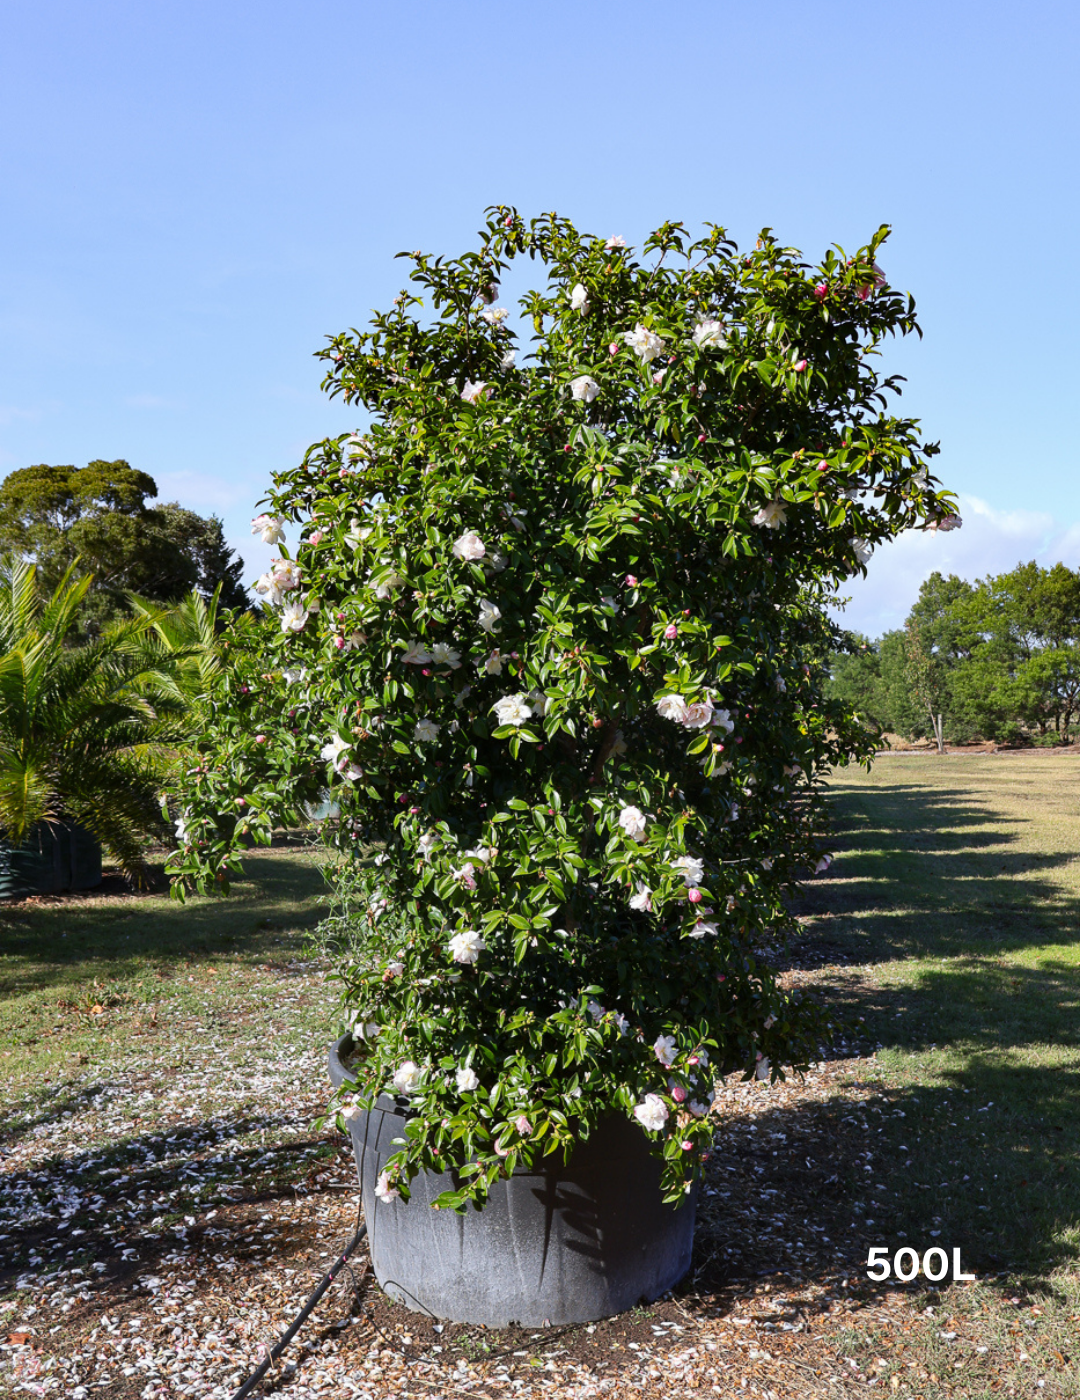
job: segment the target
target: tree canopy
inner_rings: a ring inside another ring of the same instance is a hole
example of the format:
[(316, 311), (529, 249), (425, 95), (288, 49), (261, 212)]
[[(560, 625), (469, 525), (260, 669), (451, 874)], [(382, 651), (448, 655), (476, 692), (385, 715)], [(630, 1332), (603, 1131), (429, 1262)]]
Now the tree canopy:
[(954, 575), (932, 574), (923, 584), (903, 630), (891, 631), (875, 642), (849, 634), (848, 650), (833, 657), (830, 693), (845, 700), (882, 729), (915, 739), (934, 732), (932, 715), (943, 714), (945, 737), (953, 741), (1037, 739), (1068, 743), (1073, 722), (1080, 719), (1080, 574), (1059, 563), (1046, 569), (1032, 561), (972, 584)]
[(122, 461), (93, 460), (86, 467), (37, 465), (14, 471), (0, 485), (0, 552), (32, 560), (44, 587), (54, 589), (76, 558), (94, 581), (81, 622), (92, 633), (126, 609), (125, 594), (130, 590), (156, 603), (175, 603), (194, 589), (209, 598), (220, 584), (222, 607), (246, 607), (249, 601), (242, 582), (243, 562), (225, 542), (221, 520), (215, 516), (204, 517), (175, 503), (152, 505), (159, 492), (154, 478)]

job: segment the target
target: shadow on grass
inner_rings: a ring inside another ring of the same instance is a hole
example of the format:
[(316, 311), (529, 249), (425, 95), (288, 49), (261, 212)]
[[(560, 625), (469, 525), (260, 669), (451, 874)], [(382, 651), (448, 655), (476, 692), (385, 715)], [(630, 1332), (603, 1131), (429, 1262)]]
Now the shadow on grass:
[(830, 941), (839, 939), (863, 962), (915, 956), (958, 956), (978, 948), (999, 953), (1051, 942), (1064, 945), (1080, 943), (1080, 899), (1058, 876), (1075, 859), (1072, 851), (1047, 853), (1018, 849), (1017, 829), (1029, 819), (1015, 814), (995, 811), (990, 803), (973, 804), (968, 793), (939, 788), (897, 786), (835, 790), (833, 795), (835, 859), (828, 878), (805, 885), (795, 907), (802, 916), (826, 916)]
[[(886, 1247), (890, 1258), (905, 1245), (923, 1255), (930, 1247), (960, 1248), (963, 1268), (985, 1280), (999, 1276), (1025, 1279), (1031, 1288), (1053, 1291), (1047, 1276), (1080, 1260), (1080, 1133), (1074, 1106), (1080, 1090), (1080, 1071), (1051, 1074), (974, 1059), (957, 1075), (954, 1087), (891, 1089), (865, 1102), (848, 1099), (759, 1112), (753, 1119), (731, 1119), (718, 1135), (701, 1204), (693, 1270), (686, 1287), (700, 1296), (774, 1273), (793, 1281), (840, 1281), (874, 1292), (865, 1275), (869, 1248)], [(922, 1276), (903, 1286), (916, 1294), (930, 1285)], [(857, 1066), (864, 1088), (874, 1089), (863, 1061)]]
[(4, 964), (0, 993), (32, 990), (68, 980), (74, 965), (83, 965), (87, 974), (124, 978), (158, 967), (168, 973), (169, 967), (222, 955), (248, 960), (264, 960), (271, 948), (279, 957), (283, 947), (299, 949), (301, 931), (314, 925), (323, 914), (318, 899), (327, 889), (313, 852), (290, 850), (272, 854), (249, 854), (245, 859), (245, 875), (226, 897), (192, 898), (182, 904), (162, 896), (99, 903), (90, 901), (8, 906), (0, 910), (0, 957)]

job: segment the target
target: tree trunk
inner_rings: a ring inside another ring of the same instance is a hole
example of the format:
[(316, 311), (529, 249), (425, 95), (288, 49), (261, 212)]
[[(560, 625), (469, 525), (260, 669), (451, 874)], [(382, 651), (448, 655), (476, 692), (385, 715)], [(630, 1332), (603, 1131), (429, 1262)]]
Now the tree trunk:
[(933, 718), (935, 738), (937, 743), (937, 748), (939, 755), (944, 754), (943, 729), (943, 717), (940, 712)]

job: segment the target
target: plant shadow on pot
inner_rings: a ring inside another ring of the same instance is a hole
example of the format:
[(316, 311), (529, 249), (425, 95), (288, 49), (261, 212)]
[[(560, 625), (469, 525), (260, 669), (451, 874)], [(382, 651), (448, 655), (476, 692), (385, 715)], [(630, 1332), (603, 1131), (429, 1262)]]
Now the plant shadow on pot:
[[(483, 1210), (470, 1206), (464, 1214), (430, 1208), (433, 1200), (458, 1184), (451, 1173), (423, 1173), (412, 1179), (410, 1200), (379, 1201), (375, 1184), (404, 1130), (408, 1101), (382, 1096), (374, 1109), (347, 1118), (357, 1164), (374, 1273), (384, 1292), (413, 1309), (447, 1321), (491, 1326), (561, 1326), (596, 1321), (657, 1298), (677, 1284), (690, 1267), (697, 1189), (678, 1207), (663, 1203), (660, 1187), (661, 1166), (640, 1126), (616, 1114), (606, 1118), (565, 1164), (558, 1153), (493, 1185)], [(329, 1049), (329, 1069), (335, 1088), (351, 1080), (345, 1061), (353, 1044), (348, 1036)]]

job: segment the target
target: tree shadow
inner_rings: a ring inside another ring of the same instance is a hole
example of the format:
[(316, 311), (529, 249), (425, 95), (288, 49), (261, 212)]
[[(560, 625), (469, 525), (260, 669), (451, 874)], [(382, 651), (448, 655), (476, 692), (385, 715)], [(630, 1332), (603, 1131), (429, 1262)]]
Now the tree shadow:
[[(931, 1247), (944, 1248), (950, 1264), (958, 1248), (963, 1270), (984, 1280), (1024, 1278), (1030, 1288), (1053, 1294), (1052, 1271), (1080, 1262), (1080, 1136), (1073, 1104), (1080, 1089), (1080, 1069), (1051, 1074), (974, 1056), (948, 1087), (891, 1089), (868, 1080), (866, 1061), (853, 1065), (852, 1077), (877, 1094), (853, 1100), (839, 1095), (815, 1104), (767, 1108), (767, 1094), (754, 1117), (729, 1118), (718, 1132), (701, 1199), (692, 1271), (683, 1288), (701, 1311), (723, 1310), (723, 1299), (763, 1277), (778, 1276), (786, 1287), (814, 1284), (873, 1301), (900, 1287), (916, 1294), (932, 1286), (923, 1275), (901, 1285), (894, 1278), (875, 1285), (866, 1277), (869, 1249), (884, 1247), (890, 1259), (906, 1245), (923, 1257)], [(816, 1306), (826, 1310), (829, 1300), (818, 1294)]]
[(811, 929), (841, 943), (862, 962), (919, 956), (960, 956), (979, 946), (998, 953), (1047, 943), (1074, 944), (1080, 939), (1080, 895), (1072, 893), (1058, 876), (1075, 858), (1071, 851), (1044, 853), (1021, 848), (1019, 830), (1030, 819), (994, 810), (988, 802), (974, 805), (963, 791), (900, 786), (837, 792), (832, 803), (835, 814), (834, 860), (827, 876), (804, 885), (794, 907)]
[(256, 853), (245, 857), (245, 874), (227, 897), (189, 899), (184, 903), (153, 896), (121, 900), (83, 900), (8, 906), (0, 910), (0, 955), (4, 968), (0, 991), (4, 995), (48, 987), (70, 979), (73, 967), (81, 966), (90, 977), (101, 973), (114, 978), (137, 977), (156, 966), (165, 977), (179, 965), (217, 956), (264, 962), (268, 953), (300, 948), (303, 930), (312, 927), (322, 915), (317, 900), (327, 889), (314, 853), (299, 848), (273, 853)]
[[(196, 1124), (159, 1129), (73, 1154), (57, 1154), (0, 1175), (0, 1227), (7, 1235), (0, 1271), (0, 1295), (30, 1277), (61, 1267), (77, 1271), (94, 1284), (93, 1307), (105, 1312), (154, 1275), (155, 1269), (184, 1255), (187, 1266), (210, 1262), (227, 1268), (266, 1257), (265, 1245), (256, 1243), (249, 1211), (267, 1206), (312, 1189), (314, 1172), (343, 1153), (339, 1135), (306, 1133), (277, 1144), (244, 1144), (245, 1138), (295, 1126), (295, 1115), (238, 1113), (217, 1115)], [(282, 1218), (274, 1244), (275, 1262), (284, 1265), (313, 1242), (309, 1226)], [(75, 1099), (58, 1101), (45, 1121), (58, 1121), (77, 1104)], [(212, 1194), (219, 1209), (205, 1216), (206, 1194)], [(204, 1217), (191, 1227), (187, 1222), (193, 1209)]]

